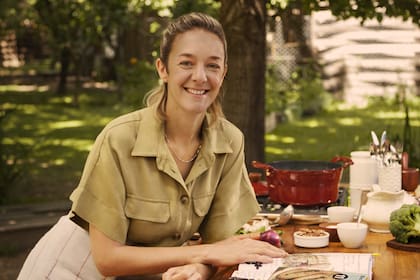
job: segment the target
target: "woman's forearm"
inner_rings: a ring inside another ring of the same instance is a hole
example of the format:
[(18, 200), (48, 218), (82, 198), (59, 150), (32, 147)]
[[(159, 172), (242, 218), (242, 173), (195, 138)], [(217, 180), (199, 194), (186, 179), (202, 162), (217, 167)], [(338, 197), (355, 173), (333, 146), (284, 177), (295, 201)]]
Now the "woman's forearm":
[(110, 239), (91, 225), (90, 230), (90, 236), (92, 247), (92, 252), (95, 263), (99, 271), (105, 276), (129, 275), (152, 274), (161, 273), (172, 267), (196, 263), (201, 263), (205, 262), (205, 257), (208, 245), (173, 247), (140, 247), (123, 245)]
[(162, 273), (168, 270), (169, 268), (192, 264), (200, 264), (216, 266), (228, 266), (237, 264), (248, 261), (256, 261), (265, 263), (271, 262), (273, 257), (285, 257), (287, 254), (283, 249), (273, 246), (266, 242), (256, 240), (249, 236), (236, 236), (223, 241), (212, 244), (207, 244), (190, 246), (172, 247), (139, 247), (123, 245), (110, 239), (91, 225), (90, 232), (93, 258), (98, 269), (104, 276), (133, 275)]

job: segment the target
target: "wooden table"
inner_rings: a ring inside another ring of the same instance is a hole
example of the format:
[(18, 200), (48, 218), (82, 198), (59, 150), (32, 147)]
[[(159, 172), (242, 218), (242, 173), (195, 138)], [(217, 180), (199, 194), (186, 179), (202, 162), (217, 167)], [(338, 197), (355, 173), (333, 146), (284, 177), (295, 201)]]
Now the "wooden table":
[[(291, 225), (284, 226), (279, 228), (284, 231), (283, 236), (285, 243), (284, 248), (290, 253), (317, 252), (341, 252), (354, 253), (358, 252), (363, 253), (375, 253), (373, 268), (373, 280), (420, 280), (420, 253), (416, 252), (404, 251), (391, 248), (386, 245), (386, 242), (393, 239), (392, 234), (377, 233), (369, 232), (363, 246), (358, 249), (350, 249), (344, 248), (340, 242), (330, 242), (328, 247), (316, 249), (300, 248), (293, 245), (293, 232), (303, 227), (317, 227), (315, 226)], [(228, 267), (226, 268), (220, 268), (212, 280), (227, 280), (237, 267)]]

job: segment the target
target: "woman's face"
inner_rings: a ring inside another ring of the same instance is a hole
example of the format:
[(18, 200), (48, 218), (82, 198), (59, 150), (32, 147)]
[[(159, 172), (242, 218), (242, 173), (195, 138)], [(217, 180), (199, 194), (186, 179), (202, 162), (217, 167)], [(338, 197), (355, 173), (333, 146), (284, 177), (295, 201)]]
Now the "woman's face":
[(194, 29), (178, 35), (173, 42), (172, 48), (169, 55), (168, 64), (166, 67), (161, 60), (157, 60), (157, 69), (162, 80), (168, 84), (167, 112), (176, 111), (181, 111), (191, 113), (204, 113), (218, 95), (226, 72), (224, 46), (221, 40), (213, 33), (200, 29)]

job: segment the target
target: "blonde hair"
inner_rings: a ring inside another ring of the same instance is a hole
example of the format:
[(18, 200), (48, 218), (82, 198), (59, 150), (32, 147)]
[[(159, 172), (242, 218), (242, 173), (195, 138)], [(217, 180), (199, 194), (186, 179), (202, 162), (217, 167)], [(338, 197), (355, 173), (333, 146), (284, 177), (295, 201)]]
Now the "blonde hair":
[[(202, 29), (216, 35), (223, 42), (225, 58), (224, 62), (227, 66), (227, 45), (225, 35), (221, 24), (214, 18), (208, 15), (200, 13), (189, 13), (178, 18), (171, 22), (166, 29), (163, 34), (160, 47), (160, 59), (167, 68), (169, 55), (172, 49), (172, 45), (177, 35), (184, 33), (193, 29)], [(157, 103), (157, 115), (163, 120), (167, 118), (165, 109), (168, 91), (167, 90), (167, 84), (164, 83), (149, 92), (146, 96), (146, 105), (150, 106)], [(213, 116), (212, 120), (215, 121), (220, 117), (224, 117), (221, 102), (223, 95), (223, 90), (222, 88), (217, 97), (207, 110)]]

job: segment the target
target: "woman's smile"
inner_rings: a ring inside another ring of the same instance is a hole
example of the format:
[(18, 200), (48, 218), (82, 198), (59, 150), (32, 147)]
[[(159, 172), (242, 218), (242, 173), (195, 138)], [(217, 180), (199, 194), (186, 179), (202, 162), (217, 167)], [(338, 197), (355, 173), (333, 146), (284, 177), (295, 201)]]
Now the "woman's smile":
[(185, 88), (186, 91), (194, 95), (203, 95), (207, 93), (207, 90), (201, 90), (197, 89)]

